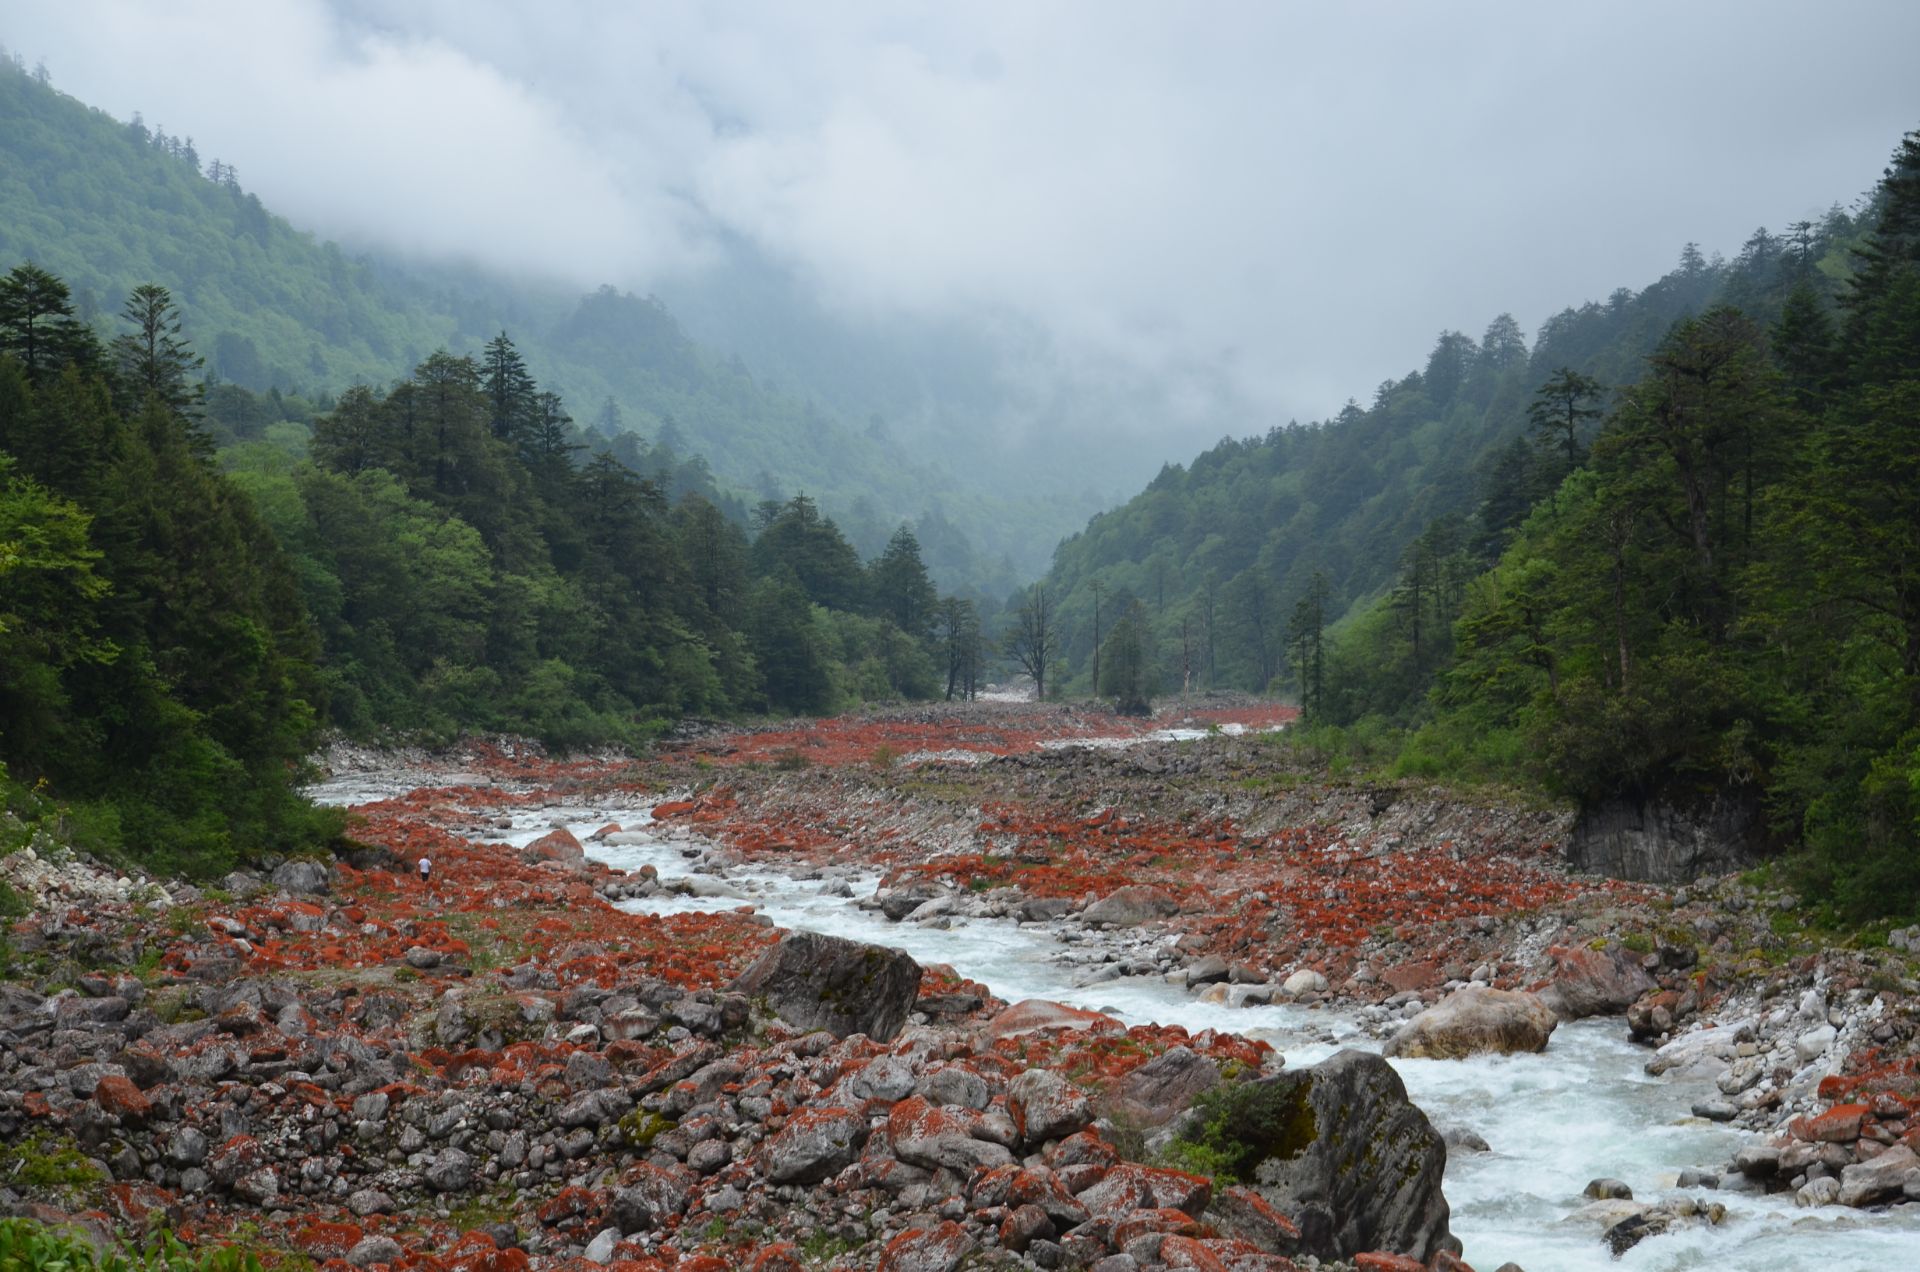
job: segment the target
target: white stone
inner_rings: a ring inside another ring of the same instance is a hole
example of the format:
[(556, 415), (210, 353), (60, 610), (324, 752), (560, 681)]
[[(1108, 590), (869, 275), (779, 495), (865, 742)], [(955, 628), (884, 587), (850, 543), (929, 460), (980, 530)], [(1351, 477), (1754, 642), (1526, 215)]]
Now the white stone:
[(1304, 993), (1323, 993), (1328, 989), (1328, 983), (1324, 975), (1312, 969), (1304, 968), (1295, 971), (1287, 977), (1282, 986), (1283, 991), (1290, 995), (1298, 995)]
[(595, 1264), (606, 1265), (612, 1261), (614, 1250), (621, 1236), (618, 1228), (608, 1227), (597, 1234), (584, 1251), (585, 1259)]
[(1837, 1031), (1832, 1025), (1822, 1025), (1798, 1035), (1794, 1043), (1795, 1052), (1801, 1063), (1810, 1063), (1824, 1054), (1833, 1044), (1837, 1037)]

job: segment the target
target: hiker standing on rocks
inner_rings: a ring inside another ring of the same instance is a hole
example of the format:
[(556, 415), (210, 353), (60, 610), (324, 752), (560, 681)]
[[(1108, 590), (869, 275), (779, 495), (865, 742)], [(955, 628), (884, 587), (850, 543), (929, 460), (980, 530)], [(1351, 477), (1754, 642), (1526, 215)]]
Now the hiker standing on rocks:
[(418, 862), (418, 866), (421, 883), (426, 887), (430, 887), (430, 881), (431, 863), (429, 858), (423, 855)]

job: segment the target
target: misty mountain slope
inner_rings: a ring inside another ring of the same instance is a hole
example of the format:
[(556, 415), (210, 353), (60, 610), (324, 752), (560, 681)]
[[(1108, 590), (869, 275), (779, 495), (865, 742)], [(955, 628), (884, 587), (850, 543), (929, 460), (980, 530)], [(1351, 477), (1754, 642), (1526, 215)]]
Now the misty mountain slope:
[(918, 523), (928, 544), (928, 563), (946, 582), (1002, 592), (1021, 573), (1038, 571), (1056, 540), (1100, 505), (1098, 493), (1080, 478), (1050, 484), (1026, 472), (1015, 483), (977, 469), (977, 456), (916, 445), (863, 417), (851, 425), (835, 409), (758, 382), (745, 362), (697, 344), (660, 303), (604, 288), (583, 298), (458, 267), (409, 265), (389, 258), (350, 255), (273, 215), (212, 152), (87, 107), (7, 63), (0, 67), (0, 262), (33, 261), (69, 281), (80, 315), (113, 334), (122, 298), (140, 282), (167, 286), (183, 310), (186, 333), (216, 376), (246, 387), (335, 394), (354, 383), (386, 384), (403, 377), (436, 347), (471, 354), (500, 330), (508, 330), (536, 377), (562, 394), (578, 422), (622, 427), (704, 453), (720, 479), (752, 499), (808, 492), (839, 519), (862, 552), (876, 553), (901, 521)]
[(1091, 666), (1096, 588), (1107, 632), (1129, 597), (1143, 602), (1167, 685), (1178, 685), (1190, 665), (1194, 683), (1262, 688), (1287, 673), (1287, 620), (1318, 574), (1328, 590), (1322, 605), (1328, 620), (1377, 600), (1399, 581), (1410, 546), (1437, 522), (1452, 548), (1486, 559), (1501, 543), (1486, 525), (1487, 504), (1505, 499), (1522, 515), (1538, 491), (1507, 489), (1528, 448), (1528, 410), (1537, 388), (1563, 366), (1592, 377), (1603, 387), (1597, 404), (1644, 373), (1644, 361), (1677, 320), (1724, 300), (1770, 321), (1799, 280), (1829, 298), (1845, 273), (1854, 220), (1835, 208), (1821, 224), (1803, 227), (1799, 244), (1759, 231), (1733, 261), (1707, 260), (1689, 244), (1678, 268), (1639, 292), (1619, 288), (1606, 302), (1565, 309), (1545, 322), (1530, 349), (1510, 317), (1497, 318), (1480, 340), (1443, 332), (1424, 367), (1380, 386), (1367, 407), (1353, 401), (1325, 423), (1270, 429), (1264, 436), (1224, 440), (1184, 467), (1169, 464), (1138, 496), (1093, 520), (1059, 548), (1045, 585), (1058, 599), (1071, 675)]

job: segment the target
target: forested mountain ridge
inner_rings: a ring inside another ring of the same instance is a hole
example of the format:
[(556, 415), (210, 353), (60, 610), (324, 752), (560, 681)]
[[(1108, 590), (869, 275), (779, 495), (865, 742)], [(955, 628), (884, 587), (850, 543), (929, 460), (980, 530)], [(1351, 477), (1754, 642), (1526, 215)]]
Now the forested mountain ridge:
[(1858, 213), (1754, 235), (1734, 261), (1706, 263), (1690, 246), (1679, 269), (1651, 288), (1549, 319), (1529, 356), (1499, 320), (1481, 343), (1443, 334), (1427, 365), (1326, 425), (1218, 447), (1062, 547), (1050, 582), (1070, 656), (1086, 649), (1088, 610), (1104, 598), (1107, 666), (1145, 627), (1151, 634), (1156, 689), (1216, 676), (1292, 687), (1329, 743), (1355, 747), (1396, 774), (1515, 781), (1643, 822), (1698, 819), (1732, 852), (1783, 849), (1797, 886), (1851, 919), (1913, 914), (1920, 905), (1920, 463), (1920, 132), (1913, 132)]
[(604, 287), (584, 296), (497, 279), (475, 269), (403, 265), (317, 241), (270, 212), (214, 150), (140, 121), (119, 122), (60, 93), (8, 57), (0, 61), (0, 262), (30, 260), (68, 282), (80, 318), (107, 327), (121, 298), (142, 282), (165, 286), (180, 306), (189, 336), (219, 380), (257, 391), (326, 400), (355, 384), (386, 385), (400, 380), (437, 348), (471, 355), (504, 330), (512, 336), (534, 375), (564, 399), (583, 424), (612, 438), (627, 430), (707, 458), (721, 484), (747, 501), (807, 494), (837, 515), (862, 553), (877, 553), (901, 521), (915, 524), (926, 544), (929, 564), (943, 580), (999, 595), (1017, 580), (1008, 553), (1036, 567), (1051, 541), (1091, 508), (1079, 500), (972, 479), (936, 447), (930, 456), (875, 418), (842, 419), (831, 407), (759, 382), (746, 363), (697, 344), (658, 300)]
[(1546, 321), (1531, 347), (1510, 315), (1497, 316), (1478, 340), (1455, 330), (1442, 333), (1422, 367), (1379, 385), (1366, 406), (1355, 400), (1323, 424), (1275, 426), (1260, 436), (1225, 439), (1184, 467), (1169, 463), (1144, 491), (1060, 544), (1044, 584), (1061, 614), (1063, 669), (1070, 678), (1091, 674), (1097, 593), (1108, 628), (1120, 610), (1138, 602), (1151, 633), (1163, 684), (1258, 689), (1294, 683), (1286, 644), (1294, 609), (1311, 595), (1328, 626), (1395, 587), (1412, 546), (1433, 527), (1440, 558), (1462, 552), (1454, 573), (1487, 561), (1542, 490), (1532, 444), (1534, 392), (1562, 367), (1596, 383), (1595, 402), (1634, 379), (1674, 322), (1723, 300), (1774, 313), (1801, 281), (1828, 304), (1847, 273), (1855, 219), (1836, 207), (1819, 222), (1800, 223), (1785, 238), (1758, 230), (1734, 260), (1708, 259), (1689, 243), (1678, 268), (1641, 291), (1619, 288), (1607, 300), (1565, 309)]

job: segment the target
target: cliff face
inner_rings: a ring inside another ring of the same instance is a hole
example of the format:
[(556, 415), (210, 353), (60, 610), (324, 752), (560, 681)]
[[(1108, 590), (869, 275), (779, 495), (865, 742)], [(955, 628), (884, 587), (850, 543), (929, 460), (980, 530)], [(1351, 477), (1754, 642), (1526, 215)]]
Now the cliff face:
[(1672, 884), (1750, 867), (1760, 860), (1766, 847), (1764, 818), (1756, 792), (1720, 791), (1688, 805), (1653, 797), (1618, 797), (1587, 808), (1574, 820), (1566, 842), (1565, 857), (1571, 867), (1624, 880)]

